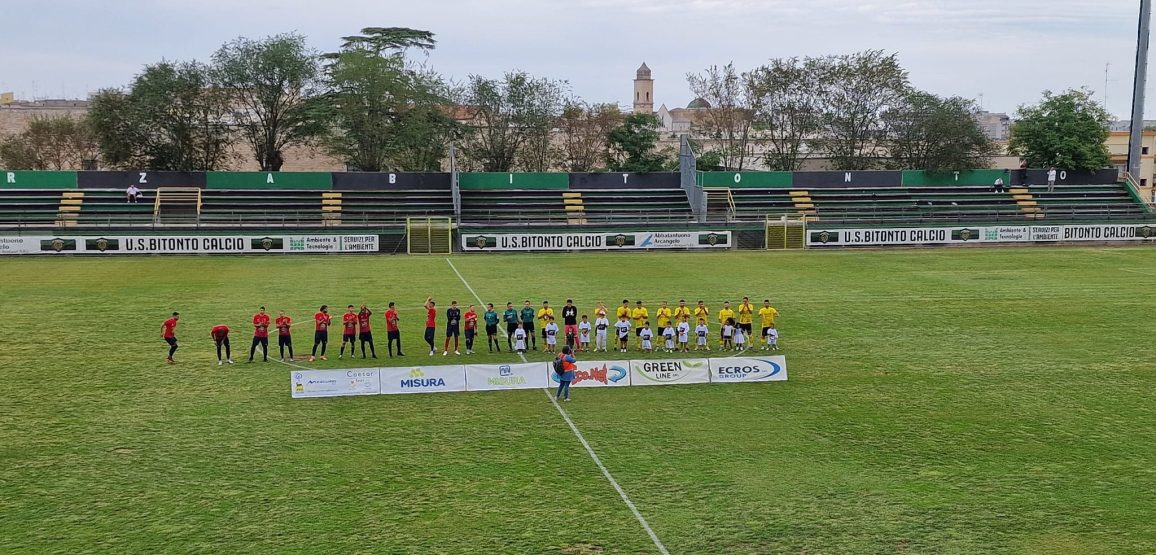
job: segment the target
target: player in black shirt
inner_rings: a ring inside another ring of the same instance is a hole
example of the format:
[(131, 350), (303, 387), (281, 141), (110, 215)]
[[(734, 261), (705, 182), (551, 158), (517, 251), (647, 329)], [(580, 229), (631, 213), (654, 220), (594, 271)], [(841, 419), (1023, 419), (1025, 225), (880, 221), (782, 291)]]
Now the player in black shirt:
[(455, 351), (454, 355), (460, 355), (459, 346), (460, 325), (461, 311), (457, 304), (457, 300), (453, 300), (450, 307), (446, 310), (447, 324), (446, 337), (443, 352), (443, 356), (448, 355), (448, 349), (451, 337), (453, 338)]
[(564, 332), (566, 336), (567, 346), (574, 350), (578, 331), (577, 325), (578, 321), (578, 309), (573, 303), (572, 299), (567, 299), (566, 303), (562, 310), (562, 315), (564, 323)]

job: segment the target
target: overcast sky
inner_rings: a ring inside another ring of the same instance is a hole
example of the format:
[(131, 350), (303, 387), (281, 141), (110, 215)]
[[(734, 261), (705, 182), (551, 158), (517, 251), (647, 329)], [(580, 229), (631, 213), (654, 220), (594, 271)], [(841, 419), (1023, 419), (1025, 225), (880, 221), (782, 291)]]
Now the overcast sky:
[[(495, 77), (513, 68), (569, 82), (573, 92), (590, 101), (608, 101), (630, 106), (634, 70), (644, 61), (653, 69), (656, 105), (684, 106), (692, 99), (684, 75), (731, 61), (744, 71), (774, 57), (821, 55), (875, 49), (897, 52), (914, 85), (941, 95), (959, 95), (980, 100), (987, 110), (1013, 112), (1018, 105), (1036, 101), (1043, 90), (1088, 86), (1103, 100), (1106, 63), (1111, 63), (1107, 93), (1109, 111), (1124, 119), (1130, 110), (1138, 0), (423, 0), (54, 0), (46, 2), (0, 0), (3, 46), (0, 56), (0, 91), (15, 91), (20, 98), (84, 97), (97, 88), (125, 85), (143, 65), (161, 60), (207, 59), (220, 44), (237, 36), (260, 37), (286, 31), (301, 32), (317, 50), (333, 51), (342, 37), (366, 26), (406, 26), (434, 31), (439, 43), (428, 62), (443, 74), (459, 80), (472, 73)], [(1156, 86), (1149, 86), (1149, 106), (1156, 106)]]

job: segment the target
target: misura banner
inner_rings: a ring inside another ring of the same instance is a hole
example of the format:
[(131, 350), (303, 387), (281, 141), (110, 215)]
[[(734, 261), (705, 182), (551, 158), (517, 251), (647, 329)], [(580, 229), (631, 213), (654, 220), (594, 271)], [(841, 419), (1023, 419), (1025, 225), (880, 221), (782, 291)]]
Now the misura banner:
[(732, 246), (732, 235), (730, 231), (661, 231), (653, 232), (579, 233), (516, 233), (478, 234), (462, 233), (462, 250), (469, 251), (559, 251), (582, 250), (623, 250), (728, 248)]

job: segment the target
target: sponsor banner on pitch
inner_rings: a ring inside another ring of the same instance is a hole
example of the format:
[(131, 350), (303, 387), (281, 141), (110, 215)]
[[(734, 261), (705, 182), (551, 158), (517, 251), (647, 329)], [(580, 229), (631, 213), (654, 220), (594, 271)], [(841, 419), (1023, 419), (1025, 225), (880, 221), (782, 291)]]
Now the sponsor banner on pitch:
[(812, 230), (808, 232), (807, 241), (808, 246), (869, 246), (943, 244), (979, 242), (983, 241), (981, 228), (966, 227), (950, 228), (891, 228)]
[(454, 392), (466, 391), (466, 384), (465, 367), (461, 365), (447, 365), (443, 366), (423, 366), (384, 368), (380, 368), (381, 394), (387, 394)]
[(290, 373), (291, 381), (291, 398), (307, 398), (364, 395), (376, 395), (381, 393), (379, 369), (371, 368), (360, 368), (358, 369), (332, 370), (295, 370)]
[(0, 254), (44, 254), (67, 253), (104, 254), (232, 254), (274, 252), (282, 253), (289, 252), (317, 253), (332, 252), (377, 252), (379, 247), (379, 235), (312, 235), (308, 236), (118, 236), (96, 237), (0, 237)]
[(633, 232), (611, 233), (530, 233), (462, 234), (462, 249), (468, 251), (538, 251), (561, 250), (619, 250), (729, 248), (732, 240), (730, 231), (687, 231), (683, 232)]
[(836, 229), (808, 231), (807, 246), (867, 246), (910, 245), (1019, 242), (1070, 242), (1093, 241), (1105, 242), (1128, 241), (1143, 241), (1156, 239), (1156, 226), (1144, 224), (1015, 226), (920, 228)]
[(528, 363), (501, 365), (465, 365), (466, 387), (467, 391), (480, 391), (537, 388), (545, 388), (549, 386), (550, 380), (547, 374), (550, 370), (550, 364), (545, 362)]
[(631, 378), (631, 385), (640, 386), (709, 383), (710, 376), (708, 359), (681, 359), (679, 360), (635, 360), (630, 362)]
[[(570, 383), (572, 387), (614, 387), (631, 385), (629, 374), (630, 361), (590, 361), (578, 360), (574, 381)], [(550, 370), (549, 375), (552, 384), (559, 383), (558, 374)]]
[(785, 357), (781, 355), (761, 357), (744, 357), (710, 358), (710, 378), (712, 383), (726, 383), (768, 381), (787, 381), (787, 369)]

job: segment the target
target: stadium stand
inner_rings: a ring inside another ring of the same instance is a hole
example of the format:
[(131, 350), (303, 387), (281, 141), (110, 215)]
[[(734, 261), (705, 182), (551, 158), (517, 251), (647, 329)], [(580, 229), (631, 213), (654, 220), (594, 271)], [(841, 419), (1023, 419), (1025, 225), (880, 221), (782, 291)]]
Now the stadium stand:
[(685, 222), (693, 220), (693, 213), (685, 192), (681, 189), (595, 189), (579, 191), (505, 189), (507, 190), (462, 190), (462, 222), (492, 225), (512, 225), (528, 223), (565, 223), (575, 225), (614, 222)]

